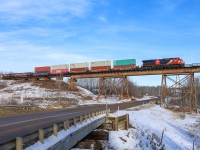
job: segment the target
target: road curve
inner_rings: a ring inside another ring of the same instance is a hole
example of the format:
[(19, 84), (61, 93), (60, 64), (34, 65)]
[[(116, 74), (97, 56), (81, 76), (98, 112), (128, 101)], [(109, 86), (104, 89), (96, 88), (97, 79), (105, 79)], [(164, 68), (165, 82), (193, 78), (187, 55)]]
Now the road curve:
[[(31, 133), (40, 129), (43, 128), (47, 127), (55, 123), (57, 123), (67, 119), (69, 119), (82, 115), (90, 113), (97, 111), (105, 110), (105, 105), (100, 104), (102, 105), (97, 104), (99, 105), (85, 105), (75, 108), (65, 109), (67, 110), (55, 111), (47, 112), (37, 113), (22, 115), (13, 116), (0, 118), (0, 145), (18, 137)], [(109, 108), (113, 111), (117, 110), (119, 105), (120, 110), (140, 105), (144, 103), (145, 101), (135, 101), (136, 102), (131, 102), (116, 104), (112, 104), (108, 105), (108, 109)], [(147, 103), (149, 100), (146, 101)]]

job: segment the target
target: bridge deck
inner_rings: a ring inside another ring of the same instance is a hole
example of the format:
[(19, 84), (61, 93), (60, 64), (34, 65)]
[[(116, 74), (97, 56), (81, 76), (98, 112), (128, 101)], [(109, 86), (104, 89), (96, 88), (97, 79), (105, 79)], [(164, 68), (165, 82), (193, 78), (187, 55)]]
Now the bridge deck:
[(174, 67), (156, 68), (137, 68), (130, 70), (113, 70), (94, 72), (87, 72), (77, 73), (73, 73), (67, 72), (69, 73), (55, 74), (37, 74), (33, 73), (29, 74), (24, 73), (18, 74), (17, 73), (1, 75), (1, 78), (5, 80), (9, 80), (14, 79), (12, 80), (25, 79), (42, 78), (46, 78), (65, 77), (69, 77), (78, 79), (83, 78), (91, 78), (110, 77), (114, 77), (133, 76), (152, 75), (172, 74), (177, 74), (192, 73), (196, 73), (200, 72), (200, 66), (198, 65), (195, 66), (191, 65), (192, 66), (182, 67)]

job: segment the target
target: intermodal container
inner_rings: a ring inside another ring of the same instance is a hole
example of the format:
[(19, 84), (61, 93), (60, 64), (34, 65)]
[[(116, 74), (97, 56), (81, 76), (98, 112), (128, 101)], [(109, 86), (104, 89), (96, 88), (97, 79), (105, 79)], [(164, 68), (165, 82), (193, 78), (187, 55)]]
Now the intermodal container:
[(97, 71), (106, 71), (111, 69), (111, 61), (98, 61), (96, 62), (91, 62), (91, 71), (94, 71), (92, 72)]
[(107, 66), (111, 66), (111, 61), (96, 61), (98, 62), (93, 62), (89, 63), (91, 64), (91, 67), (100, 67)]
[(89, 63), (72, 63), (74, 64), (70, 64), (70, 69), (73, 68), (89, 68)]
[(136, 59), (126, 59), (124, 60), (114, 60), (113, 62), (113, 66), (123, 66), (136, 65)]
[(70, 64), (70, 72), (85, 72), (89, 70), (89, 63), (72, 63), (74, 64)]
[(67, 64), (64, 64), (60, 65), (53, 65), (51, 66), (51, 70), (65, 69), (69, 69), (69, 65)]
[(69, 65), (67, 64), (63, 64), (61, 65), (55, 65), (51, 66), (51, 73), (54, 74), (64, 73), (69, 72)]
[(38, 73), (50, 73), (51, 69), (51, 67), (49, 66), (44, 66), (40, 67), (35, 67), (35, 72)]

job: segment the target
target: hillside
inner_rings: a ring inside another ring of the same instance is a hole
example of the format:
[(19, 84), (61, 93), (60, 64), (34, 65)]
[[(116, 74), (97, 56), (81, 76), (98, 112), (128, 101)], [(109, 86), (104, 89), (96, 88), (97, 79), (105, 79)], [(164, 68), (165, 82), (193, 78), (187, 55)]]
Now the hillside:
[[(21, 102), (23, 96), (23, 103), (26, 104), (35, 105), (41, 107), (45, 107), (49, 106), (53, 104), (72, 105), (79, 103), (79, 101), (89, 100), (93, 100), (97, 97), (90, 92), (89, 91), (82, 88), (78, 87), (78, 89), (74, 91), (69, 90), (68, 88), (68, 84), (64, 82), (60, 83), (59, 83), (55, 81), (9, 81), (2, 81), (1, 79), (0, 84), (0, 103), (3, 104), (16, 104)], [(60, 86), (60, 91), (59, 89)]]

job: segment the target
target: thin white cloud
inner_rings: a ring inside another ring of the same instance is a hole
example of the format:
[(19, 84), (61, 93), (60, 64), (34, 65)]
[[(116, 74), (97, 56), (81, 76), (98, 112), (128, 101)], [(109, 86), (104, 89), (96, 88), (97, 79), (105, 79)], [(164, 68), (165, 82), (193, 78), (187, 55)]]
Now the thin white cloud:
[(102, 16), (99, 16), (99, 20), (102, 22), (107, 22), (107, 21), (106, 17)]
[(7, 47), (0, 47), (0, 53), (8, 51)]
[[(43, 20), (44, 21), (48, 19), (52, 19), (53, 16), (55, 20), (57, 16), (58, 18), (59, 19), (63, 18), (76, 17), (84, 17), (90, 9), (91, 5), (92, 4), (90, 0), (42, 0), (38, 1), (28, 0), (0, 0), (0, 21), (3, 22), (10, 21), (8, 22), (25, 21), (29, 19)], [(62, 15), (65, 17), (60, 17), (58, 16)]]
[(177, 8), (178, 7), (182, 4), (186, 2), (188, 0), (159, 0), (157, 1), (161, 4), (162, 8), (164, 8), (165, 11), (169, 11), (170, 12), (176, 10)]

